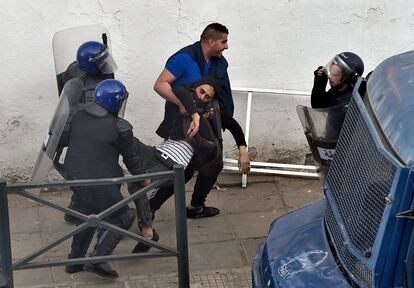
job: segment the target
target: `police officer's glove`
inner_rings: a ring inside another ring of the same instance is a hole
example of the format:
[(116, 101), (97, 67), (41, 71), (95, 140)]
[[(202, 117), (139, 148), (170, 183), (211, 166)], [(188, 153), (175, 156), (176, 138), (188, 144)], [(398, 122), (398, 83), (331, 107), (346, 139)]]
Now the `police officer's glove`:
[(323, 76), (321, 75), (324, 74), (323, 69), (324, 67), (323, 66), (319, 66), (314, 72), (314, 76), (317, 77)]
[(319, 66), (317, 70), (314, 71), (314, 86), (321, 86), (321, 87), (326, 85), (327, 83), (328, 77), (326, 73), (324, 72), (324, 68), (323, 66)]

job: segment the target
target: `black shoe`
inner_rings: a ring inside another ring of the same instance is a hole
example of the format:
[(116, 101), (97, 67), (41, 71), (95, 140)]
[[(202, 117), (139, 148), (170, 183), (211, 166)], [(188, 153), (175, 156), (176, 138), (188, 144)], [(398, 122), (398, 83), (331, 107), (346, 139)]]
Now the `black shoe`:
[(112, 268), (108, 262), (103, 262), (99, 263), (89, 263), (84, 265), (84, 270), (90, 272), (94, 273), (100, 276), (107, 278), (118, 278), (119, 276), (119, 274), (113, 269)]
[(76, 264), (72, 265), (66, 265), (65, 270), (67, 273), (71, 274), (76, 273), (82, 271), (84, 271), (84, 265), (82, 264)]
[(189, 208), (189, 207), (186, 208), (187, 214), (187, 218), (201, 218), (212, 217), (217, 215), (221, 212), (220, 211), (218, 208), (205, 206), (204, 205), (202, 206), (197, 206), (193, 208)]
[(79, 221), (81, 220), (76, 217), (69, 214), (66, 214), (65, 212), (64, 219), (65, 221), (72, 224), (77, 224), (78, 220)]
[[(138, 242), (138, 243), (134, 248), (131, 253), (145, 253), (149, 251), (151, 247), (151, 246), (141, 242)], [(157, 242), (159, 241), (159, 235), (154, 229), (153, 232), (153, 236), (151, 240)]]

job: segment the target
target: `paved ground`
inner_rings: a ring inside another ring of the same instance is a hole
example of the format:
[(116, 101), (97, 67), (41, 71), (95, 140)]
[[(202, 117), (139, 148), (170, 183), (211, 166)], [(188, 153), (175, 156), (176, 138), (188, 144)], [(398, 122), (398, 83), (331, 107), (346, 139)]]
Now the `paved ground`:
[[(319, 181), (315, 180), (270, 176), (250, 176), (247, 189), (240, 189), (241, 176), (223, 173), (219, 180), (219, 188), (212, 191), (207, 204), (220, 208), (221, 212), (218, 216), (206, 219), (188, 220), (188, 231), (191, 287), (251, 287), (250, 268), (258, 245), (264, 240), (269, 225), (273, 219), (307, 203), (323, 197)], [(64, 272), (64, 267), (58, 267), (19, 271), (14, 272), (15, 287), (127, 287), (133, 288), (150, 287), (178, 287), (176, 258), (158, 258), (116, 262), (114, 265), (121, 277), (112, 281), (100, 278), (94, 274), (83, 272), (70, 275)], [(64, 222), (61, 214), (55, 210), (22, 198), (16, 195), (10, 195), (9, 202), (11, 223), (13, 258), (18, 259), (39, 248), (72, 227)], [(175, 237), (173, 204), (170, 200), (156, 215), (155, 227), (161, 235), (160, 243), (175, 247)], [(39, 257), (43, 259), (62, 259), (67, 256), (70, 245), (70, 239)], [(45, 198), (66, 206), (70, 195), (68, 191), (48, 192), (40, 194)], [(114, 252), (127, 253), (135, 244), (134, 240), (124, 239)], [(191, 182), (187, 187), (187, 200), (190, 196), (192, 188)], [(136, 229), (135, 223), (132, 229)]]

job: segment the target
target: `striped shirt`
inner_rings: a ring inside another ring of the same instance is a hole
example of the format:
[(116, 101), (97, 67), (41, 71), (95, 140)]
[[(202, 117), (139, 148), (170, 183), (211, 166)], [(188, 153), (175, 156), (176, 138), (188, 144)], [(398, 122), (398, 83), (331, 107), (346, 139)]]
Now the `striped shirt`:
[(182, 165), (186, 168), (194, 154), (194, 149), (189, 143), (184, 140), (178, 140), (166, 139), (160, 144), (156, 146), (156, 149), (170, 158), (175, 162)]

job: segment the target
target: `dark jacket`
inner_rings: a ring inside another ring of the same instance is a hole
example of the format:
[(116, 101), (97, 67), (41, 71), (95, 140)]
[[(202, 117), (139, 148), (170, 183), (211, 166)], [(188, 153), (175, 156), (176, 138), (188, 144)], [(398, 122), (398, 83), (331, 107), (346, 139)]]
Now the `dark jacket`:
[[(169, 139), (180, 140), (185, 139), (186, 135), (183, 129), (183, 122), (184, 116), (180, 112), (178, 106), (168, 101), (167, 101), (165, 105), (164, 119), (156, 131), (159, 136), (165, 139)], [(208, 75), (190, 85), (185, 84), (177, 87), (172, 88), (174, 93), (181, 102), (189, 114), (191, 115), (197, 112), (202, 116), (203, 112), (202, 110), (197, 110), (198, 103), (199, 101), (195, 93), (195, 87), (204, 84), (209, 84), (215, 88), (216, 93), (220, 93), (217, 86), (219, 85), (216, 79)], [(214, 115), (216, 119), (212, 120), (213, 130), (216, 137), (221, 140), (221, 127), (220, 114), (221, 116), (219, 105), (215, 99), (211, 105), (216, 107)], [(200, 121), (205, 120), (205, 117), (200, 117)], [(200, 134), (203, 138), (203, 131), (199, 131)]]
[[(179, 110), (178, 106), (171, 102), (167, 101), (165, 105), (164, 118), (156, 131), (157, 135), (165, 139), (181, 140), (185, 138), (184, 132), (182, 128), (183, 126), (183, 118), (186, 116), (182, 116)], [(196, 111), (192, 95), (194, 92), (190, 85), (183, 85), (172, 89), (174, 93), (177, 97), (183, 104), (190, 116)]]
[(64, 164), (65, 169), (69, 175), (71, 175), (77, 179), (89, 179), (118, 177), (123, 176), (123, 172), (118, 163), (120, 153), (117, 144), (119, 134), (117, 127), (117, 118), (109, 114), (105, 109), (94, 103), (89, 104), (74, 115), (71, 125), (70, 138)]
[[(221, 91), (220, 96), (221, 100), (225, 106), (230, 115), (233, 116), (234, 110), (234, 105), (229, 78), (227, 73), (228, 63), (224, 56), (217, 58), (211, 58), (211, 70), (209, 75), (213, 76), (220, 81), (221, 85)], [(177, 54), (181, 53), (185, 53), (189, 55), (196, 62), (200, 69), (200, 74), (204, 77), (204, 70), (205, 62), (201, 47), (200, 41), (198, 41), (193, 44), (185, 47), (181, 49), (174, 54), (170, 58)], [(171, 84), (174, 86), (174, 83)]]

